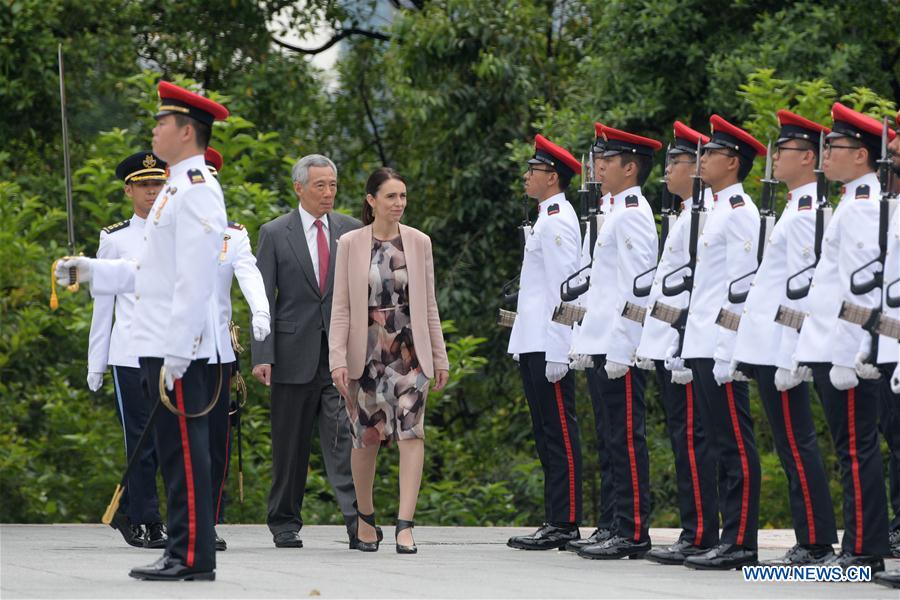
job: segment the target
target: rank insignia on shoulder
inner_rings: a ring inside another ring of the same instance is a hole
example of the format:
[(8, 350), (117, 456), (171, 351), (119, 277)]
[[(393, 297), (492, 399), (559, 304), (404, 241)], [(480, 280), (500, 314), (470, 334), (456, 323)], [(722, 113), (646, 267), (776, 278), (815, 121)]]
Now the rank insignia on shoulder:
[(548, 215), (554, 215), (559, 213), (560, 209), (558, 204), (552, 204), (547, 207), (547, 211)]
[(241, 224), (237, 222), (233, 221), (229, 221), (228, 223), (228, 227), (233, 229), (240, 230), (244, 230), (244, 226)]
[(110, 234), (123, 229), (127, 228), (130, 224), (130, 220), (126, 220), (113, 224), (103, 228), (102, 231), (108, 234)]
[(205, 179), (202, 173), (199, 169), (192, 169), (187, 172), (187, 175), (191, 183), (194, 184), (204, 183)]
[(639, 204), (638, 196), (634, 195), (628, 195), (625, 199), (625, 204), (626, 208), (637, 207)]
[(739, 195), (735, 195), (731, 197), (730, 196), (729, 201), (733, 209), (744, 206), (745, 204), (743, 196)]
[(798, 209), (799, 211), (811, 209), (812, 205), (812, 197), (809, 195), (804, 195), (799, 199), (798, 204)]
[(856, 187), (855, 194), (855, 199), (864, 199), (869, 198), (870, 194), (870, 187), (867, 185), (860, 185)]

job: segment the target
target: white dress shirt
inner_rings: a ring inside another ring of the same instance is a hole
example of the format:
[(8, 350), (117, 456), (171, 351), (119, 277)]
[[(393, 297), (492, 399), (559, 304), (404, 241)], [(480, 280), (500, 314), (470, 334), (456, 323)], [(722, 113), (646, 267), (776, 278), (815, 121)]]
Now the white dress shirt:
[[(316, 218), (302, 207), (302, 205), (298, 205), (298, 208), (313, 268), (317, 281), (321, 285), (319, 266), (318, 243), (317, 241), (318, 228), (315, 224)], [(323, 225), (322, 229), (325, 237), (326, 244), (329, 244), (330, 240), (329, 222), (326, 214), (319, 219)], [(330, 257), (331, 262), (336, 257)]]

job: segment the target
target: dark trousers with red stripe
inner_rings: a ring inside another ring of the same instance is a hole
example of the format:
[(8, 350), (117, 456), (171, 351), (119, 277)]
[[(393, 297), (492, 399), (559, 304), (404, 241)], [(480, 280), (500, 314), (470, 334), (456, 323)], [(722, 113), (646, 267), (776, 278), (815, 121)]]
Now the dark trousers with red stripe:
[(605, 406), (601, 398), (599, 374), (593, 369), (589, 368), (585, 371), (587, 378), (588, 389), (593, 409), (600, 477), (599, 503), (597, 508), (598, 516), (596, 527), (600, 529), (613, 529), (615, 525), (615, 494), (614, 477), (607, 444), (609, 437), (608, 419)]
[(214, 384), (217, 378), (221, 378), (221, 388), (217, 404), (209, 414), (209, 428), (212, 498), (215, 522), (217, 524), (224, 522), (225, 507), (227, 498), (225, 490), (229, 468), (232, 443), (232, 436), (230, 410), (230, 387), (232, 374), (235, 363), (222, 364), (221, 372), (218, 364), (209, 366), (211, 380)]
[(761, 472), (750, 410), (748, 382), (731, 382), (721, 387), (715, 380), (713, 373), (714, 360), (705, 358), (690, 359), (690, 365), (703, 407), (702, 413), (704, 430), (714, 432), (714, 451), (720, 466), (720, 508), (722, 515), (721, 543), (738, 545), (751, 549), (757, 549), (757, 537)]
[(810, 405), (808, 385), (804, 382), (788, 391), (778, 391), (774, 383), (776, 367), (765, 365), (746, 365), (757, 381), (760, 398), (771, 426), (776, 450), (789, 483), (789, 499), (793, 524), (798, 544), (833, 544), (837, 542), (836, 526), (828, 479), (820, 451)]
[(889, 495), (893, 517), (889, 526), (890, 531), (900, 530), (900, 395), (894, 394), (889, 383), (897, 363), (888, 363), (879, 365), (882, 376), (881, 381), (881, 404), (879, 408), (879, 428), (888, 445), (889, 451), (889, 461), (888, 465), (889, 477)]
[(544, 475), (544, 491), (545, 521), (560, 526), (580, 523), (582, 512), (582, 486), (580, 436), (576, 417), (574, 373), (570, 372), (558, 382), (551, 384), (545, 376), (546, 362), (544, 353), (525, 353), (520, 355), (519, 365), (525, 393), (531, 416), (536, 447)]
[(649, 487), (649, 459), (645, 430), (645, 376), (639, 368), (632, 368), (622, 377), (610, 380), (604, 368), (605, 360), (603, 356), (594, 356), (594, 370), (598, 377), (599, 389), (608, 419), (608, 432), (607, 445), (612, 465), (616, 507), (616, 534), (639, 543), (649, 540), (650, 492)]
[[(167, 527), (168, 533), (167, 554), (182, 561), (187, 566), (198, 571), (207, 571), (215, 569), (214, 519), (212, 501), (209, 446), (209, 417), (189, 418), (176, 415), (163, 406), (158, 411), (154, 428), (156, 450), (167, 493)], [(207, 360), (193, 360), (181, 380), (176, 381), (174, 390), (167, 391), (173, 405), (183, 412), (197, 413), (207, 406), (215, 389), (215, 380), (210, 381)], [(159, 376), (163, 359), (142, 357), (140, 361), (144, 392), (154, 405), (159, 400)]]
[(675, 384), (671, 380), (671, 372), (665, 369), (663, 361), (654, 361), (660, 394), (660, 400), (664, 410), (667, 428), (675, 461), (679, 511), (682, 530), (679, 538), (697, 546), (714, 547), (719, 541), (719, 527), (717, 473), (717, 464), (711, 446), (708, 433), (703, 429), (702, 420), (698, 412), (698, 401), (693, 382), (686, 385)]
[(811, 365), (816, 389), (822, 403), (841, 468), (841, 478), (844, 495), (843, 507), (844, 527), (842, 549), (853, 554), (882, 555), (888, 553), (888, 520), (883, 465), (878, 434), (878, 404), (880, 400), (880, 381), (860, 379), (858, 387), (842, 391), (833, 387), (828, 377), (832, 364), (816, 363)]

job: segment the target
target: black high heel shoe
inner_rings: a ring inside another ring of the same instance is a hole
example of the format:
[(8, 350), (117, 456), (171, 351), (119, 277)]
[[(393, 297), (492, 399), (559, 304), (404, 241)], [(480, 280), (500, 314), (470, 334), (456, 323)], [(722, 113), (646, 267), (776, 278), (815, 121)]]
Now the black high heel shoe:
[[(408, 520), (398, 519), (396, 523), (395, 536), (395, 541), (399, 533), (405, 530), (414, 528), (415, 524), (415, 520)], [(396, 552), (399, 554), (417, 554), (417, 547), (415, 544), (407, 546), (396, 543)]]
[[(383, 538), (381, 530), (376, 526), (375, 513), (364, 515), (357, 509), (356, 531), (353, 540), (351, 538), (350, 547), (365, 552), (374, 552), (378, 551), (380, 543)], [(359, 539), (359, 521), (361, 520), (376, 530), (376, 542), (367, 542)]]

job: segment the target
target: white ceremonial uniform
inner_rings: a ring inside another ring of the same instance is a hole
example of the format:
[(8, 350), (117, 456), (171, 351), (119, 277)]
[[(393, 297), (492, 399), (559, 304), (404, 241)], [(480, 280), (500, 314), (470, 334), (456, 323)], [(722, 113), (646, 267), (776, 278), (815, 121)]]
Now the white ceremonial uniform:
[[(137, 357), (129, 347), (131, 323), (134, 310), (134, 293), (124, 293), (116, 295), (100, 295), (94, 298), (92, 317), (89, 339), (88, 364), (88, 373), (104, 373), (109, 365), (135, 368), (139, 366)], [(97, 257), (104, 259), (118, 259), (137, 260), (143, 244), (143, 232), (146, 220), (134, 214), (130, 219), (103, 229), (100, 234)]]
[[(895, 207), (888, 231), (887, 250), (885, 261), (882, 308), (884, 316), (900, 320), (900, 307), (889, 307), (887, 301), (888, 293), (895, 297), (900, 294), (900, 283), (890, 288), (890, 284), (900, 279), (900, 211)], [(896, 341), (881, 335), (877, 364), (884, 364), (896, 362), (900, 359), (900, 344)]]
[(632, 291), (635, 277), (653, 267), (658, 247), (658, 240), (652, 210), (637, 185), (613, 196), (612, 203), (616, 208), (600, 232), (594, 249), (590, 288), (588, 292), (588, 309), (574, 348), (575, 354), (606, 355), (608, 360), (627, 365), (634, 364), (634, 354), (641, 337), (641, 325), (621, 316), (626, 301), (643, 307), (647, 298), (637, 298)]
[(713, 195), (714, 206), (705, 223), (703, 232), (698, 239), (696, 272), (686, 327), (682, 357), (686, 359), (695, 358), (713, 358), (718, 361), (731, 362), (736, 333), (714, 324), (721, 308), (732, 312), (741, 313), (741, 305), (731, 303), (728, 298), (728, 285), (734, 280), (754, 270), (757, 266), (757, 251), (759, 228), (759, 213), (751, 198), (745, 193), (741, 183), (736, 183)]
[[(252, 252), (248, 231), (241, 224), (229, 223), (225, 235), (217, 273), (217, 296), (219, 339), (230, 340), (228, 326), (232, 316), (231, 290), (233, 278), (236, 277), (242, 293), (250, 308), (251, 315), (259, 313), (271, 314), (263, 280), (256, 263), (256, 258)], [(236, 360), (231, 343), (226, 343), (221, 352), (220, 359), (222, 363), (230, 363)], [(216, 362), (214, 357), (211, 362)]]
[[(590, 247), (589, 227), (586, 231), (582, 241), (580, 258), (579, 269), (587, 267), (592, 262), (592, 250)], [(601, 198), (599, 203), (600, 211), (604, 216), (604, 220), (610, 218), (613, 207), (610, 194), (606, 193)], [(572, 327), (571, 345), (573, 354), (577, 338), (582, 326), (575, 322)], [(585, 292), (573, 301), (572, 304), (583, 307), (587, 307), (588, 292)], [(585, 278), (589, 275), (590, 271), (586, 270), (581, 276), (572, 282), (573, 285), (577, 285), (583, 282)]]
[[(749, 364), (779, 366), (778, 359), (781, 349), (781, 336), (788, 336), (784, 346), (793, 346), (796, 342), (795, 330), (778, 324), (774, 320), (780, 305), (790, 305), (786, 293), (786, 282), (789, 277), (814, 261), (816, 183), (812, 182), (790, 191), (786, 205), (770, 234), (761, 265), (751, 284), (736, 337), (733, 360)], [(792, 249), (796, 256), (790, 255)]]
[(820, 261), (813, 278), (808, 298), (808, 312), (801, 330), (793, 361), (804, 363), (818, 362), (853, 368), (862, 340), (870, 334), (857, 325), (837, 318), (843, 301), (866, 307), (875, 307), (880, 300), (880, 290), (874, 290), (864, 295), (854, 295), (850, 289), (851, 273), (878, 255), (877, 229), (880, 187), (876, 173), (869, 173), (844, 185), (840, 201), (824, 234)]
[(535, 352), (544, 352), (548, 362), (567, 363), (572, 331), (570, 327), (551, 321), (554, 308), (560, 304), (560, 286), (564, 280), (578, 269), (581, 234), (577, 215), (563, 193), (559, 193), (539, 203), (539, 215), (525, 243), (525, 249), (520, 278), (517, 305), (517, 317), (513, 326), (508, 347), (509, 354), (521, 354)]
[(168, 355), (185, 359), (210, 359), (223, 352), (230, 341), (219, 339), (217, 323), (216, 277), (227, 221), (221, 186), (208, 170), (203, 155), (195, 155), (169, 167), (169, 178), (148, 215), (142, 250), (137, 260), (97, 260), (93, 266), (92, 295), (113, 295), (134, 290), (135, 308), (130, 345), (136, 356), (164, 358)]
[[(676, 296), (667, 297), (662, 294), (662, 279), (675, 269), (687, 263), (689, 256), (691, 210), (694, 202), (690, 198), (682, 202), (682, 208), (666, 239), (664, 248), (653, 279), (651, 290), (646, 302), (648, 313), (657, 300), (676, 308), (686, 308), (691, 297), (686, 291)], [(655, 360), (663, 360), (667, 358), (666, 353), (669, 348), (676, 345), (678, 341), (678, 332), (669, 324), (648, 315), (645, 318), (640, 341), (636, 353), (638, 357)]]

